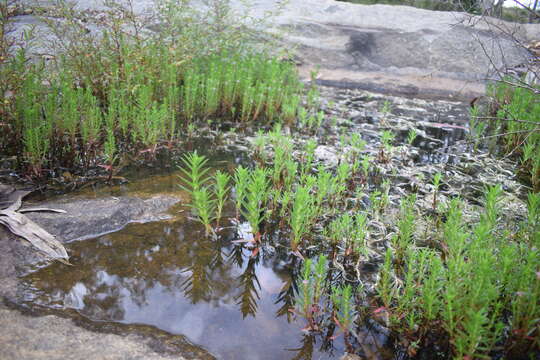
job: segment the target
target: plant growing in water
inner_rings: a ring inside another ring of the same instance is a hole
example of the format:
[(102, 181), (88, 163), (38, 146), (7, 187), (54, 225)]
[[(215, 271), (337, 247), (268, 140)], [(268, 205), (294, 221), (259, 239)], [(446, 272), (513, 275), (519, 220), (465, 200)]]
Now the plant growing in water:
[(221, 218), (224, 205), (228, 195), (229, 189), (228, 185), (230, 180), (230, 176), (229, 175), (218, 170), (214, 175), (215, 182), (213, 187), (214, 191), (214, 194), (216, 198), (216, 227), (219, 227), (219, 222)]
[(269, 188), (268, 171), (263, 168), (257, 168), (251, 172), (245, 188), (245, 195), (241, 207), (241, 211), (243, 215), (248, 221), (254, 235), (254, 242), (259, 243), (261, 239), (260, 225), (268, 216), (266, 208), (269, 192)]
[(442, 178), (442, 174), (439, 172), (435, 174), (433, 178), (433, 211), (435, 212), (437, 208), (437, 197), (440, 187)]
[(356, 319), (357, 313), (354, 308), (354, 302), (351, 285), (346, 285), (343, 287), (332, 287), (331, 299), (334, 306), (334, 312), (333, 319), (335, 322), (344, 333), (344, 340), (348, 351), (352, 353), (354, 351), (349, 339), (351, 332), (353, 331), (354, 323)]
[(320, 255), (314, 264), (312, 259), (306, 259), (301, 272), (302, 276), (299, 286), (299, 291), (295, 299), (295, 307), (294, 311), (305, 318), (308, 323), (306, 330), (313, 331), (319, 331), (321, 319), (319, 317), (321, 314), (321, 308), (320, 304), (325, 288), (324, 283), (327, 275), (328, 267), (328, 261), (326, 255)]
[(291, 247), (294, 252), (299, 254), (298, 250), (299, 246), (302, 241), (304, 236), (309, 232), (313, 218), (316, 214), (313, 199), (310, 193), (310, 189), (306, 186), (299, 186), (295, 191), (292, 208), (289, 221), (292, 232), (291, 241)]
[(209, 170), (206, 166), (208, 160), (203, 156), (198, 155), (196, 151), (184, 156), (182, 160), (184, 166), (179, 169), (181, 173), (180, 178), (181, 183), (179, 186), (191, 195), (192, 201), (189, 206), (195, 211), (197, 218), (205, 227), (205, 234), (208, 235), (214, 232), (211, 223), (216, 217), (216, 200), (212, 199), (211, 192), (208, 185), (209, 179), (207, 175)]

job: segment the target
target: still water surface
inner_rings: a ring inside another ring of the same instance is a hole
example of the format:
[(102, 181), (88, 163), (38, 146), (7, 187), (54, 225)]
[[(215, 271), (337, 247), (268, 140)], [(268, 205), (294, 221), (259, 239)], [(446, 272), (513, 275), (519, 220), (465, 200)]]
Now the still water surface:
[(242, 245), (232, 243), (233, 233), (218, 241), (205, 238), (201, 227), (184, 217), (178, 217), (169, 221), (141, 224), (131, 224), (121, 231), (94, 239), (70, 244), (72, 267), (57, 263), (28, 275), (25, 280), (25, 299), (29, 303), (62, 309), (74, 309), (90, 320), (149, 325), (173, 334), (182, 334), (221, 359), (291, 359), (307, 350), (312, 359), (333, 359), (343, 354), (341, 343), (336, 340), (324, 353), (318, 349), (322, 344), (307, 344), (312, 350), (306, 348), (306, 339), (301, 329), (304, 325), (302, 319), (292, 320), (289, 311), (293, 303), (294, 288), (291, 275), (297, 259), (286, 254), (279, 255), (272, 249), (263, 250), (257, 257), (250, 257), (251, 252)]

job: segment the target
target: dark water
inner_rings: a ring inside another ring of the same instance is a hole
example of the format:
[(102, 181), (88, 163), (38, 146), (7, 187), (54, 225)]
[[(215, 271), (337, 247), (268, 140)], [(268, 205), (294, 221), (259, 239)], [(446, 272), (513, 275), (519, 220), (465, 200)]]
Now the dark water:
[[(184, 217), (172, 221), (130, 225), (121, 231), (94, 239), (70, 244), (72, 267), (57, 263), (28, 275), (25, 279), (24, 299), (29, 304), (64, 309), (74, 309), (86, 318), (97, 321), (152, 325), (171, 334), (183, 334), (194, 343), (202, 346), (220, 359), (293, 359), (305, 342), (301, 328), (305, 325), (302, 319), (289, 319), (292, 299), (291, 277), (294, 259), (264, 249), (257, 257), (250, 258), (251, 252), (241, 245), (231, 243), (232, 233), (220, 242), (203, 237), (201, 228)], [(312, 359), (335, 359), (343, 354), (342, 339), (337, 339), (331, 346), (338, 347), (333, 351), (321, 353), (314, 344)]]

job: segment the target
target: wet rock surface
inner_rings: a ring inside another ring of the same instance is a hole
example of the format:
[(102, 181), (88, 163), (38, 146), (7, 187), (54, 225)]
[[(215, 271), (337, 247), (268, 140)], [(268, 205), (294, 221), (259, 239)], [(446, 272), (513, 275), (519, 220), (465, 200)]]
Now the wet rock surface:
[(49, 202), (43, 204), (44, 206), (67, 211), (61, 215), (49, 213), (33, 213), (28, 216), (50, 232), (61, 238), (66, 242), (88, 238), (119, 230), (128, 224), (134, 222), (147, 222), (167, 219), (171, 216), (166, 214), (166, 210), (179, 201), (176, 197), (164, 196), (155, 196), (148, 199), (142, 199), (134, 197), (109, 197), (100, 199), (78, 200), (80, 201)]

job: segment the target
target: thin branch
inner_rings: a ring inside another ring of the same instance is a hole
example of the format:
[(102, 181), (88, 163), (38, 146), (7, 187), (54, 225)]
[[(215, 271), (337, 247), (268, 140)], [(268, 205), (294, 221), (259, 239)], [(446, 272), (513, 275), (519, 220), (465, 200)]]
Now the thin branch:
[(521, 1), (515, 0), (511, 0), (520, 6), (532, 15), (537, 18), (540, 18), (540, 15), (534, 11), (529, 7), (520, 2)]

